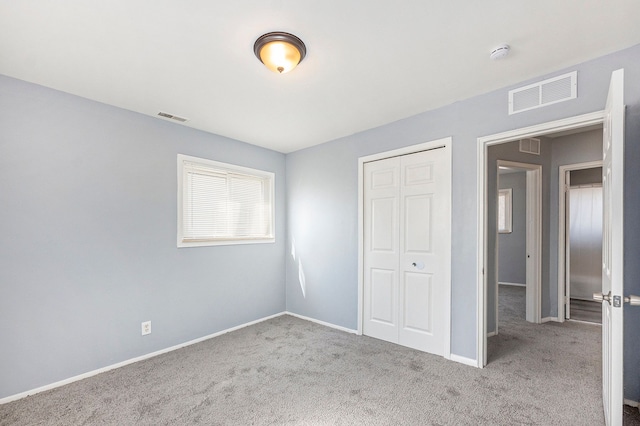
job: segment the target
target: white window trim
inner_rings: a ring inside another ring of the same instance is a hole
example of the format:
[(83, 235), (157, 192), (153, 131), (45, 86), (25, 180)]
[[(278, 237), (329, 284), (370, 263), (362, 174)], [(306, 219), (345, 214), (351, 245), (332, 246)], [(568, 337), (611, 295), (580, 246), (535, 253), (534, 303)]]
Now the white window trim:
[[(498, 225), (497, 223), (498, 232), (502, 234), (505, 233), (512, 233), (512, 188), (506, 189), (499, 189), (498, 194), (498, 200), (504, 196), (505, 198), (505, 227), (501, 229), (500, 227), (499, 214), (498, 215)], [(499, 208), (499, 200), (498, 202), (498, 210)]]
[[(271, 172), (239, 166), (181, 154), (177, 154), (177, 248), (227, 245), (271, 243), (275, 242), (275, 174)], [(205, 240), (199, 241), (185, 241), (184, 238), (184, 174), (184, 162), (197, 163), (220, 170), (245, 174), (268, 179), (271, 202), (271, 236), (263, 238), (244, 238)]]

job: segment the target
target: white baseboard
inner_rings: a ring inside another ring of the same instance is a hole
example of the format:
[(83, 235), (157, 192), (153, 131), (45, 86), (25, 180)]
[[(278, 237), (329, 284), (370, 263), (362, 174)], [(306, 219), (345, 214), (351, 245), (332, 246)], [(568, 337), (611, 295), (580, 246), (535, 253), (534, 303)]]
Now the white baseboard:
[(474, 367), (478, 367), (478, 364), (477, 360), (468, 358), (453, 354), (452, 355), (451, 353), (450, 360), (463, 364)]
[(522, 287), (526, 287), (526, 284), (520, 283), (502, 282), (498, 282), (499, 285), (514, 286)]
[(47, 385), (6, 397), (0, 399), (0, 405), (21, 399), (26, 397), (32, 395), (62, 386), (77, 381), (140, 361), (144, 360), (210, 339), (218, 336), (286, 314), (286, 312), (283, 312), (259, 319), (227, 329), (199, 338), (167, 348), (163, 349), (147, 354), (94, 370), (59, 381)]
[(326, 322), (312, 318), (301, 315), (287, 311), (286, 310), (285, 314), (301, 319), (319, 324), (325, 326), (339, 330), (345, 332), (353, 334), (357, 334), (357, 330), (351, 329)]
[(624, 404), (627, 405), (638, 408), (640, 409), (640, 403), (637, 401), (630, 400), (628, 399), (624, 399)]
[(541, 319), (541, 323), (552, 322), (560, 322), (558, 318), (559, 317), (546, 317)]
[(487, 334), (487, 338), (492, 337), (498, 335), (498, 332), (497, 331), (493, 331), (488, 333)]

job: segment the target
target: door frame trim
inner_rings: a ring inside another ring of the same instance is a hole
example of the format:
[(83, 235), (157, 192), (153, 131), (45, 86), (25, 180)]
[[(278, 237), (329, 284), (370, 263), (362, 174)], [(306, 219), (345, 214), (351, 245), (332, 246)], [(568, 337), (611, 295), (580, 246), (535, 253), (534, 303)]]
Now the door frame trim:
[(486, 162), (488, 146), (494, 145), (529, 137), (539, 136), (604, 123), (604, 110), (553, 121), (477, 138), (477, 243), (477, 276), (476, 297), (477, 303), (476, 358), (478, 367), (483, 368), (486, 364), (487, 359), (486, 314), (486, 283), (484, 272), (487, 266), (486, 228), (487, 214), (487, 206), (485, 200), (487, 190), (486, 185)]
[[(358, 158), (358, 302), (357, 335), (362, 335), (363, 329), (364, 265), (364, 174), (364, 164), (368, 162), (440, 148), (444, 149), (449, 167), (449, 178), (452, 185), (452, 136), (388, 151), (365, 156)], [(450, 265), (447, 269), (447, 288), (445, 292), (445, 313), (446, 319), (445, 323), (443, 356), (451, 360), (451, 241), (452, 237), (451, 226), (451, 213), (452, 188), (450, 184), (449, 207), (448, 246), (445, 250), (446, 262)]]
[(566, 173), (571, 171), (602, 167), (604, 161), (600, 160), (578, 163), (559, 166), (558, 193), (558, 284), (558, 321), (562, 322), (566, 321), (566, 301), (565, 297), (569, 295), (566, 293), (568, 279), (567, 274), (569, 271), (566, 267), (569, 247), (566, 243), (567, 230), (566, 227), (566, 184)]

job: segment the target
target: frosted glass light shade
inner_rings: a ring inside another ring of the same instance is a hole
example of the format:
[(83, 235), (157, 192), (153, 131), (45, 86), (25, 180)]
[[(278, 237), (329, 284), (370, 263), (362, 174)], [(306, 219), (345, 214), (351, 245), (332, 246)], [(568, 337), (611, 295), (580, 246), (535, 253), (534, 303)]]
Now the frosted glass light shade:
[(269, 70), (282, 74), (289, 72), (297, 66), (304, 58), (306, 54), (306, 48), (303, 42), (297, 37), (291, 34), (280, 32), (272, 32), (259, 37), (254, 46), (254, 53)]
[(266, 67), (274, 72), (285, 73), (295, 68), (300, 61), (300, 52), (292, 45), (285, 42), (276, 41), (265, 44), (260, 51), (260, 58)]

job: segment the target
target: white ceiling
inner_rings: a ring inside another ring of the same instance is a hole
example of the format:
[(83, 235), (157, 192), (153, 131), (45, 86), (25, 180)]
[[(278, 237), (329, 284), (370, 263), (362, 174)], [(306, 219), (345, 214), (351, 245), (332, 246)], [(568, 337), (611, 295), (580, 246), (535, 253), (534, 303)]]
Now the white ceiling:
[[(244, 0), (230, 1), (198, 0), (183, 1), (149, 0), (0, 0), (0, 73), (155, 117), (160, 110), (190, 119), (184, 125), (287, 153), (374, 127), (581, 62), (640, 43), (640, 0), (494, 0), (402, 1), (380, 0)], [(298, 35), (307, 45), (307, 56), (297, 69), (283, 76), (270, 72), (255, 58), (252, 48), (257, 37), (269, 31), (285, 31)], [(513, 47), (509, 58), (492, 62), (488, 56), (492, 48), (504, 41)]]

